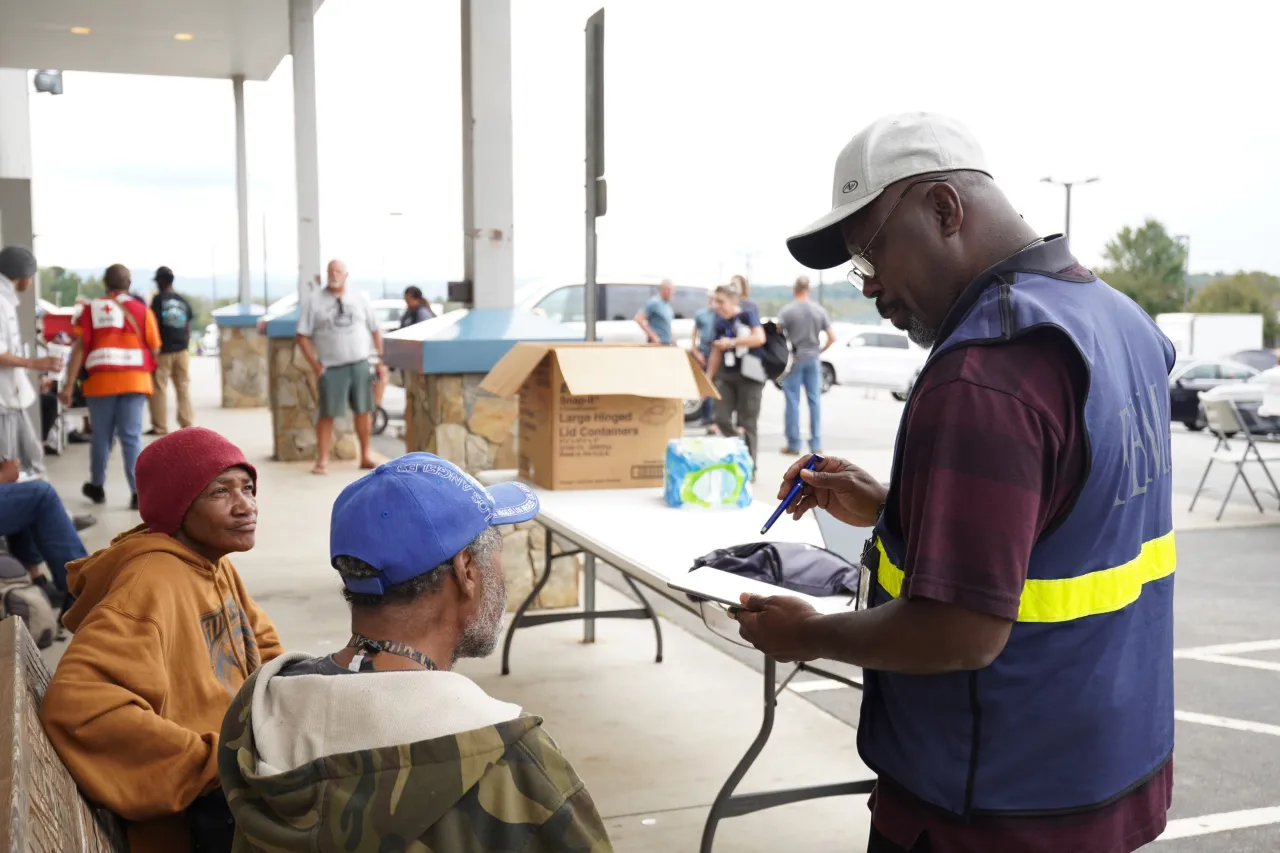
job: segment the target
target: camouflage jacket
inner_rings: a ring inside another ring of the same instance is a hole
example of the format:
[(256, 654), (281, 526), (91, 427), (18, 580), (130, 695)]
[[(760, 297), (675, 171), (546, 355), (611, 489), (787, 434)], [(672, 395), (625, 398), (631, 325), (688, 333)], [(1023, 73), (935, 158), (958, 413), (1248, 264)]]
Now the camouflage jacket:
[(260, 774), (261, 765), (255, 743), (252, 712), (255, 686), (265, 670), (260, 670), (248, 680), (229, 708), (221, 733), (218, 764), (223, 787), (236, 823), (234, 853), (305, 851), (319, 853), (555, 853), (613, 853), (606, 831), (587, 789), (535, 716), (525, 715), (494, 725), (413, 743), (325, 756), (285, 772)]

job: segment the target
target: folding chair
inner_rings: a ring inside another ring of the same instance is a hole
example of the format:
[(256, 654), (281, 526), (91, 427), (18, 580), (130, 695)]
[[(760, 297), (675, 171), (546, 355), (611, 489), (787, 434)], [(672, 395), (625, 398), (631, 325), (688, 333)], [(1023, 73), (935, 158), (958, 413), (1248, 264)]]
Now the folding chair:
[[(1232, 399), (1209, 399), (1202, 398), (1201, 402), (1209, 429), (1218, 439), (1188, 510), (1193, 511), (1199, 495), (1203, 489), (1210, 469), (1215, 462), (1229, 463), (1235, 467), (1235, 472), (1215, 520), (1220, 520), (1238, 479), (1243, 481), (1260, 512), (1264, 511), (1256, 492), (1246, 476), (1244, 469), (1245, 464), (1254, 463), (1259, 465), (1271, 485), (1271, 493), (1275, 495), (1280, 507), (1280, 490), (1267, 465), (1267, 461), (1280, 461), (1280, 450), (1267, 449), (1267, 453), (1263, 453)], [(1234, 435), (1237, 442), (1243, 441), (1245, 446), (1242, 450), (1231, 447), (1228, 435)]]

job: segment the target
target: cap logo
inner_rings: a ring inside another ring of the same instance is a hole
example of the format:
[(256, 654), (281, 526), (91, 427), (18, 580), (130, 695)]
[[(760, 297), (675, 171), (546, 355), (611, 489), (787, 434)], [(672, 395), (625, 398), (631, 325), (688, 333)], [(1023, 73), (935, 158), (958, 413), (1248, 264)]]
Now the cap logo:
[(851, 180), (844, 184), (842, 188), (842, 193), (847, 194), (856, 190), (860, 183), (856, 180)]
[(486, 522), (491, 522), (494, 516), (493, 502), (487, 490), (476, 480), (465, 472), (455, 468), (435, 463), (400, 463), (395, 467), (398, 473), (416, 474), (420, 473), (439, 478), (462, 488), (477, 509), (485, 516)]

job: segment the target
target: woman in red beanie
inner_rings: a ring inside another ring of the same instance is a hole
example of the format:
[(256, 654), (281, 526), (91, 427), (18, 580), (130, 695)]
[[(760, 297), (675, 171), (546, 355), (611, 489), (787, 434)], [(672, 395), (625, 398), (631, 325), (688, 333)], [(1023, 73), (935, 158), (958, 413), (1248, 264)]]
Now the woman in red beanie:
[(136, 463), (139, 510), (144, 523), (116, 538), (108, 548), (68, 565), (69, 585), (77, 599), (63, 622), (75, 635), (52, 679), (40, 711), (45, 729), (64, 763), (87, 796), (127, 820), (132, 853), (191, 851), (193, 832), (201, 838), (203, 849), (220, 849), (212, 835), (220, 825), (230, 850), (230, 817), (218, 786), (217, 759), (218, 733), (229, 703), (249, 674), (282, 651), (274, 625), (249, 597), (228, 555), (253, 548), (257, 520), (256, 471), (240, 450), (212, 430), (192, 427), (162, 437), (143, 450)]

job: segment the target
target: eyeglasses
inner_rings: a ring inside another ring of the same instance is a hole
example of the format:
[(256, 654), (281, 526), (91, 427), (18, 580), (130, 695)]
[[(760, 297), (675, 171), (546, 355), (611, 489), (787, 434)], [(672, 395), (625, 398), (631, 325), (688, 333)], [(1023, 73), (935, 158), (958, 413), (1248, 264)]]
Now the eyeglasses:
[(948, 181), (948, 176), (933, 176), (916, 180), (907, 185), (894, 203), (861, 252), (851, 254), (850, 262), (852, 266), (847, 276), (849, 282), (861, 291), (867, 280), (875, 276), (875, 268), (870, 258), (871, 249), (876, 239), (898, 206), (915, 186), (925, 183), (939, 183)]

